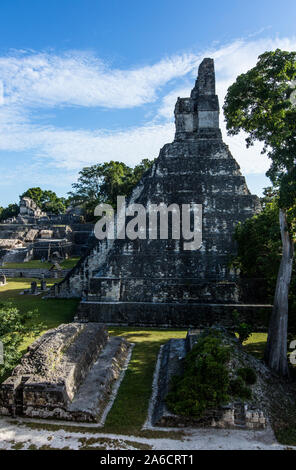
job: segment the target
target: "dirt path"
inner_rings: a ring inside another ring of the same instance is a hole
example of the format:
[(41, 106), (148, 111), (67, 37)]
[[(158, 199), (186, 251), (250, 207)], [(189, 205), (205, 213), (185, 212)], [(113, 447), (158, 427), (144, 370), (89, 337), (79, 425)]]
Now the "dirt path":
[(271, 430), (255, 431), (211, 429), (187, 430), (182, 440), (171, 439), (166, 436), (165, 438), (146, 438), (133, 436), (109, 434), (102, 432), (95, 433), (85, 432), (76, 432), (63, 429), (55, 431), (51, 431), (44, 429), (33, 429), (20, 422), (12, 422), (12, 420), (7, 418), (0, 418), (0, 450), (7, 449), (45, 449), (49, 448), (56, 449), (70, 449), (77, 450), (86, 448), (90, 449), (123, 450), (151, 449), (156, 450), (177, 450), (234, 449), (241, 450), (245, 449), (250, 450), (273, 450), (286, 449), (288, 446), (283, 446), (277, 443)]

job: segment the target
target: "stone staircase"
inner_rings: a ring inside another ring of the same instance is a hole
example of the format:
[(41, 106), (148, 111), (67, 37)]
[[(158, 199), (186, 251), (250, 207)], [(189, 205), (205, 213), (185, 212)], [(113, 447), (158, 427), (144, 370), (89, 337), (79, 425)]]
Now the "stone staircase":
[(243, 403), (237, 402), (239, 403), (234, 403), (234, 425), (237, 427), (245, 428), (246, 427), (246, 423), (245, 408)]
[(114, 381), (118, 379), (129, 351), (129, 344), (120, 337), (111, 337), (96, 361), (92, 366), (68, 408), (68, 420), (97, 422), (100, 419), (112, 392)]

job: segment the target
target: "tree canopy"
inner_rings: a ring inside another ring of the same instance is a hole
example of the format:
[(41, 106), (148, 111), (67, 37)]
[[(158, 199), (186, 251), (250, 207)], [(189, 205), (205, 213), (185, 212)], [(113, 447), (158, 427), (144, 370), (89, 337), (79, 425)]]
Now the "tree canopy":
[(68, 202), (65, 198), (56, 196), (56, 193), (50, 190), (43, 190), (39, 187), (34, 187), (30, 188), (21, 195), (20, 194), (20, 198), (25, 197), (29, 197), (45, 212), (56, 214), (63, 214), (66, 210)]
[(142, 177), (143, 173), (151, 167), (154, 162), (148, 159), (144, 159), (138, 164), (133, 169), (122, 162), (114, 161), (106, 162), (83, 168), (79, 173), (79, 177), (77, 182), (72, 184), (73, 191), (68, 193), (72, 205), (81, 205), (85, 208), (89, 218), (93, 219), (94, 208), (100, 203), (107, 203), (115, 207), (117, 195), (123, 195), (127, 197), (130, 195), (134, 187)]
[(289, 52), (278, 50), (267, 52), (259, 56), (256, 66), (246, 73), (239, 76), (233, 85), (229, 87), (225, 100), (224, 111), (229, 135), (236, 135), (242, 130), (247, 133), (246, 143), (248, 147), (257, 140), (263, 143), (263, 153), (267, 153), (271, 164), (266, 176), (269, 176), (278, 195), (277, 203), (279, 208), (279, 227), (282, 244), (282, 255), (276, 283), (272, 314), (270, 319), (267, 346), (265, 352), (265, 359), (268, 365), (275, 371), (284, 376), (289, 375), (287, 356), (288, 306), (288, 298), (293, 266), (295, 232), (296, 198), (296, 105), (294, 97), (296, 86), (296, 52)]
[[(262, 280), (264, 285), (267, 303), (271, 302), (274, 294), (278, 272), (282, 254), (282, 248), (278, 214), (279, 210), (278, 203), (278, 195), (270, 188), (265, 188), (265, 197), (261, 199), (263, 209), (260, 213), (255, 215), (244, 222), (237, 225), (235, 233), (235, 237), (238, 247), (237, 255), (233, 260), (233, 265), (240, 270), (242, 277), (249, 278), (258, 278)], [(289, 308), (290, 314), (289, 327), (290, 331), (296, 332), (296, 266), (294, 265), (289, 296)], [(293, 234), (296, 236), (296, 227)]]
[(16, 204), (9, 204), (6, 208), (0, 207), (0, 220), (1, 222), (6, 220), (6, 219), (14, 217), (18, 215), (19, 211), (19, 206)]
[[(4, 364), (0, 364), (0, 382), (10, 373), (13, 367), (15, 367), (21, 356), (20, 346), (25, 337), (29, 335), (35, 337), (40, 334), (44, 326), (37, 318), (38, 316), (38, 311), (29, 311), (25, 313), (21, 313), (11, 302), (2, 302), (0, 305), (0, 340), (3, 344), (4, 356)], [(36, 319), (38, 320), (32, 323), (32, 318)]]
[(279, 196), (279, 206), (288, 209), (295, 205), (296, 195), (296, 171), (295, 167), (296, 157), (296, 107), (294, 98), (296, 83), (296, 52), (288, 52), (278, 49), (271, 52), (266, 52), (259, 56), (256, 66), (244, 74), (238, 76), (234, 84), (229, 87), (223, 107), (229, 135), (236, 135), (242, 130), (247, 133), (246, 142), (248, 147), (257, 140), (264, 143), (263, 151), (271, 160), (271, 166), (267, 173), (274, 185), (280, 189)]

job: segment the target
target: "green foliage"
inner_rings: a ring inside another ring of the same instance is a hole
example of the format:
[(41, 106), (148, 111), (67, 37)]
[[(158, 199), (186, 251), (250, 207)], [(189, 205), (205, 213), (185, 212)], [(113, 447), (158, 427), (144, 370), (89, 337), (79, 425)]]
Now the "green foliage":
[(10, 370), (17, 364), (21, 356), (19, 347), (26, 335), (31, 335), (35, 336), (39, 334), (43, 324), (36, 322), (32, 322), (37, 315), (36, 311), (32, 311), (21, 314), (19, 310), (11, 302), (4, 302), (0, 304), (0, 339), (3, 345), (4, 351), (4, 364), (0, 364), (0, 381), (5, 377)]
[(1, 207), (0, 210), (0, 222), (5, 221), (6, 219), (14, 217), (18, 215), (19, 211), (19, 206), (16, 204), (9, 204), (8, 207), (5, 208)]
[[(240, 269), (242, 278), (257, 278), (263, 280), (267, 302), (273, 302), (273, 298), (279, 266), (281, 260), (282, 248), (278, 216), (278, 203), (277, 192), (268, 187), (265, 191), (265, 196), (262, 200), (263, 210), (258, 214), (240, 224), (236, 227), (235, 236), (238, 246), (237, 255), (233, 260), (233, 265)], [(296, 267), (294, 263), (289, 294), (289, 328), (296, 329)], [(294, 224), (293, 233), (296, 237), (296, 228)]]
[(241, 322), (240, 319), (239, 312), (236, 310), (233, 311), (234, 328), (236, 333), (238, 334), (240, 343), (242, 344), (244, 342), (249, 338), (252, 333), (252, 327), (251, 325), (244, 322)]
[(21, 195), (20, 198), (24, 197), (28, 197), (32, 199), (43, 211), (54, 214), (64, 214), (68, 205), (68, 201), (62, 197), (61, 198), (56, 195), (56, 193), (50, 190), (43, 190), (39, 187), (30, 188)]
[(252, 394), (250, 389), (246, 387), (245, 382), (241, 376), (239, 376), (236, 378), (231, 380), (229, 386), (229, 391), (232, 396), (236, 398), (245, 399), (247, 400), (252, 398)]
[(201, 417), (206, 410), (214, 407), (228, 400), (229, 376), (226, 364), (229, 360), (230, 356), (230, 348), (222, 343), (221, 334), (218, 330), (211, 330), (207, 334), (203, 335), (199, 338), (197, 343), (187, 355), (185, 359), (185, 368), (183, 377), (175, 377), (173, 381), (171, 390), (167, 396), (166, 401), (168, 406), (173, 413), (191, 416), (197, 418)]
[(237, 375), (243, 379), (247, 385), (252, 385), (256, 383), (257, 377), (257, 376), (255, 372), (252, 368), (248, 367), (244, 367), (237, 370)]
[[(270, 319), (268, 340), (265, 355), (265, 361), (276, 372), (284, 376), (289, 375), (286, 353), (286, 348), (289, 293), (291, 274), (291, 266), (294, 254), (296, 205), (296, 173), (295, 166), (296, 144), (296, 103), (295, 99), (296, 85), (296, 53), (278, 50), (267, 52), (259, 56), (256, 66), (246, 73), (239, 76), (234, 84), (229, 88), (225, 99), (224, 110), (229, 135), (236, 135), (242, 130), (248, 134), (246, 141), (248, 147), (257, 140), (263, 143), (263, 153), (267, 153), (271, 163), (267, 175), (271, 180), (277, 193), (277, 201), (281, 223), (282, 242), (288, 256), (283, 256), (278, 273), (277, 289), (275, 290), (274, 309)], [(281, 289), (279, 287), (285, 278), (286, 286)], [(284, 315), (284, 330), (280, 327), (282, 319)], [(278, 335), (281, 331), (281, 343)], [(279, 342), (282, 346), (278, 347)]]
[(129, 196), (135, 186), (141, 178), (145, 171), (149, 169), (154, 162), (147, 159), (143, 159), (140, 164), (136, 165), (135, 168), (131, 168), (123, 163), (116, 161), (112, 161), (83, 168), (79, 173), (78, 181), (72, 185), (73, 191), (69, 193), (71, 204), (75, 206), (82, 205), (85, 209), (90, 220), (94, 218), (94, 208), (100, 203), (104, 203), (111, 204), (115, 209), (117, 195)]
[(264, 208), (260, 213), (248, 219), (243, 223), (238, 224), (235, 233), (235, 238), (238, 243), (238, 254), (234, 261), (234, 265), (241, 270), (241, 274), (246, 277), (254, 277), (270, 279), (273, 286), (276, 278), (281, 256), (281, 247), (280, 230), (278, 216), (278, 205), (275, 196), (270, 202), (263, 200)]
[(234, 84), (229, 87), (223, 108), (227, 124), (228, 135), (236, 135), (242, 130), (248, 134), (246, 140), (247, 146), (253, 145), (256, 140), (263, 142), (264, 146), (263, 151), (271, 160), (271, 166), (267, 173), (278, 190), (278, 205), (289, 212), (292, 208), (295, 217), (296, 205), (296, 173), (295, 166), (296, 144), (295, 136), (296, 132), (296, 108), (294, 95), (295, 91), (296, 71), (296, 53), (278, 50), (265, 53), (259, 56), (256, 66), (246, 73), (239, 76)]
[(185, 357), (184, 372), (182, 376), (173, 376), (171, 383), (171, 389), (166, 398), (166, 402), (168, 407), (172, 412), (180, 415), (189, 416), (196, 418), (201, 418), (205, 412), (233, 399), (249, 400), (252, 396), (252, 392), (248, 385), (252, 385), (256, 382), (257, 378), (255, 371), (248, 367), (243, 367), (235, 371), (229, 369), (229, 362), (231, 358), (232, 346), (226, 342), (222, 332), (216, 328), (212, 328), (200, 335), (197, 342), (189, 353)]
[(251, 325), (244, 322), (241, 322), (237, 327), (237, 329), (236, 330), (239, 336), (239, 340), (241, 344), (247, 340), (250, 336), (252, 333), (252, 327)]

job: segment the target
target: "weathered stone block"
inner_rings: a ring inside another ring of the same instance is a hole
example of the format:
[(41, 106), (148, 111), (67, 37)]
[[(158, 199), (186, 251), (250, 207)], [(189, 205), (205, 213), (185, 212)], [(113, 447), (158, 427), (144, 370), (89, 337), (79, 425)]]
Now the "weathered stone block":
[(110, 339), (105, 327), (97, 323), (70, 323), (48, 331), (31, 345), (20, 363), (14, 370), (12, 374), (0, 387), (0, 413), (8, 415), (23, 415), (31, 417), (52, 418), (87, 421), (97, 421), (107, 403), (114, 381), (117, 380), (128, 354), (130, 346), (123, 338), (114, 338)]

